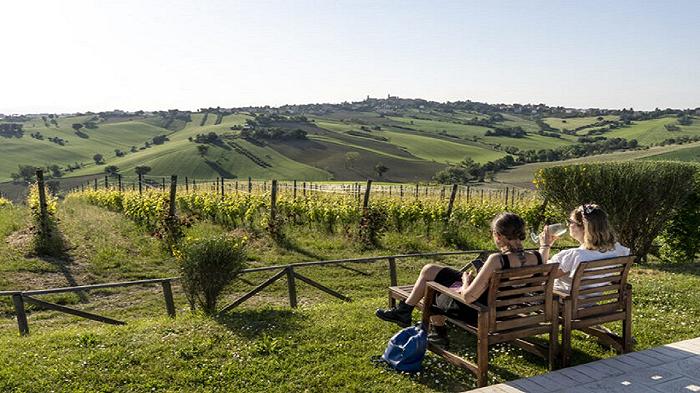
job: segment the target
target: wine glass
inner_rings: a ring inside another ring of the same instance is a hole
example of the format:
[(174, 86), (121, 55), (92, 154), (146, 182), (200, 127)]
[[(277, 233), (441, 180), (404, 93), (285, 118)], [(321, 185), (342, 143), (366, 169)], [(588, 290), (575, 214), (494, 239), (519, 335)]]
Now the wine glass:
[[(551, 234), (556, 237), (560, 237), (567, 233), (568, 228), (566, 224), (558, 223), (545, 226), (545, 230)], [(539, 234), (532, 230), (530, 235), (532, 240), (535, 244), (539, 245)]]

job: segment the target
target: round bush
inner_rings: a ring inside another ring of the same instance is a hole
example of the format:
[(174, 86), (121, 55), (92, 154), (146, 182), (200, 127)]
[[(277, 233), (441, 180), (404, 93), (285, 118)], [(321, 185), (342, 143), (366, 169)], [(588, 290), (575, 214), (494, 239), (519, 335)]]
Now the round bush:
[(534, 182), (543, 197), (566, 213), (577, 206), (591, 202), (599, 204), (608, 213), (610, 222), (617, 232), (620, 243), (630, 248), (632, 253), (640, 260), (645, 260), (652, 247), (652, 242), (687, 199), (694, 186), (694, 176), (697, 168), (692, 164), (674, 162), (638, 161), (636, 162), (613, 162), (559, 166), (540, 169), (536, 175)]
[(190, 304), (193, 309), (197, 303), (205, 313), (212, 315), (216, 313), (217, 301), (221, 293), (239, 274), (246, 266), (245, 244), (246, 238), (236, 238), (226, 235), (222, 235), (203, 239), (186, 239), (176, 254), (180, 264), (183, 287)]

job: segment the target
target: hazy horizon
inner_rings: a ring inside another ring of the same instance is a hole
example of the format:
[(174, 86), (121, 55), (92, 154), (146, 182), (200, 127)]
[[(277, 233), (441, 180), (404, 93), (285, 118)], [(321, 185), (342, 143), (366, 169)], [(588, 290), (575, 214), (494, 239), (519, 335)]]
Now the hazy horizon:
[(196, 110), (202, 107), (233, 107), (362, 101), (367, 95), (381, 99), (389, 94), (406, 98), (420, 98), (438, 102), (468, 100), (492, 103), (543, 104), (576, 108), (590, 108), (652, 110), (656, 108), (700, 108), (699, 50), (694, 50), (700, 37), (700, 25), (696, 20), (700, 2), (681, 1), (670, 4), (656, 1), (585, 2), (545, 1), (526, 3), (507, 1), (490, 3), (441, 1), (437, 2), (303, 1), (294, 2), (268, 1), (249, 2), (205, 1), (87, 1), (58, 2), (31, 0), (2, 4), (4, 15), (12, 15), (0, 25), (5, 61), (0, 62), (0, 75), (3, 79), (0, 113), (68, 113), (110, 110)]

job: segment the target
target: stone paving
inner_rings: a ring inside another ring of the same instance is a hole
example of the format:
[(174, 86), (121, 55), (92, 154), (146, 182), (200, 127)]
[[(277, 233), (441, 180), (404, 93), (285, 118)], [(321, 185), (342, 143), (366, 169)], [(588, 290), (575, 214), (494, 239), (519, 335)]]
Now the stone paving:
[(508, 393), (526, 392), (531, 393), (560, 392), (583, 393), (599, 392), (670, 393), (680, 392), (685, 393), (700, 392), (700, 337), (654, 348), (563, 369), (530, 378), (525, 378), (473, 390), (469, 392)]

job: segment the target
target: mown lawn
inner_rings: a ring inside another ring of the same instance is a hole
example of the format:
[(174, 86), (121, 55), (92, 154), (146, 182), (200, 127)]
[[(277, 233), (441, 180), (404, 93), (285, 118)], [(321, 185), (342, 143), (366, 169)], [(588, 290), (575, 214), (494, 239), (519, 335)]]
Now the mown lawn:
[[(213, 319), (189, 311), (179, 285), (175, 286), (178, 316), (174, 319), (166, 318), (162, 295), (158, 286), (93, 292), (84, 299), (69, 296), (48, 298), (126, 321), (128, 326), (109, 326), (53, 312), (31, 309), (29, 317), (30, 336), (19, 337), (9, 301), (0, 303), (0, 391), (46, 392), (51, 391), (273, 391), (356, 391), (379, 392), (414, 391), (463, 391), (475, 386), (474, 377), (429, 354), (422, 374), (410, 376), (372, 365), (370, 357), (381, 353), (397, 326), (376, 319), (373, 309), (386, 306), (387, 266), (385, 262), (371, 264), (355, 264), (351, 266), (367, 275), (339, 267), (305, 268), (299, 272), (353, 298), (350, 303), (340, 301), (302, 283), (298, 283), (300, 307), (294, 310), (287, 307), (287, 290), (284, 279), (221, 318)], [(60, 225), (69, 245), (68, 262), (28, 257), (16, 235), (27, 225), (26, 209), (0, 209), (1, 267), (0, 290), (67, 285), (65, 269), (81, 284), (178, 274), (176, 263), (161, 251), (156, 241), (119, 215), (74, 201), (61, 205)], [(639, 350), (700, 335), (700, 309), (700, 266), (663, 266), (653, 263), (634, 267), (629, 280), (634, 286), (634, 330)], [(434, 250), (439, 247), (433, 241), (415, 234), (390, 236), (384, 240), (384, 249), (361, 252), (346, 235), (320, 236), (314, 227), (291, 230), (292, 247), (285, 249), (268, 242), (264, 236), (252, 238), (249, 251), (252, 266), (289, 263), (294, 261)], [(545, 373), (545, 362), (507, 344), (492, 348), (490, 381), (498, 382)], [(580, 333), (574, 336), (574, 364), (614, 355)], [(409, 283), (427, 260), (406, 260), (399, 262), (399, 283)], [(454, 329), (450, 336), (458, 353), (474, 356), (474, 339)], [(188, 231), (192, 236), (223, 231), (222, 227), (199, 223)], [(252, 286), (237, 281), (222, 300), (225, 304)], [(256, 285), (273, 273), (244, 276)], [(441, 263), (461, 266), (463, 258), (442, 259)]]

